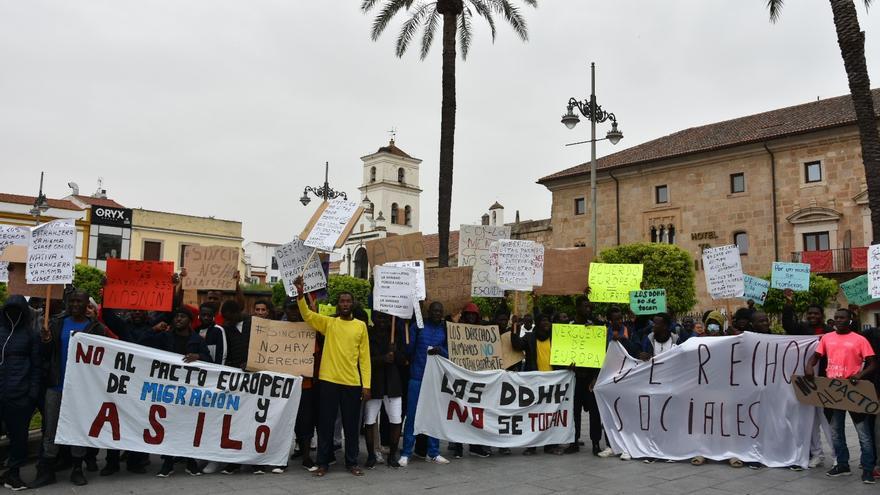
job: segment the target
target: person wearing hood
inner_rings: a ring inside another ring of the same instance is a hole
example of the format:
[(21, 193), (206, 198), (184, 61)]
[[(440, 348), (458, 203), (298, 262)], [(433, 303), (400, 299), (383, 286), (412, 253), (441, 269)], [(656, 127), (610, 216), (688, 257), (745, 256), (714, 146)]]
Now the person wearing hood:
[(0, 342), (4, 342), (0, 348), (0, 419), (5, 424), (9, 445), (7, 464), (8, 469), (0, 478), (5, 486), (15, 491), (25, 489), (27, 485), (21, 480), (19, 469), (27, 457), (27, 445), (29, 424), (39, 393), (41, 374), (40, 337), (33, 331), (31, 310), (22, 295), (11, 295), (2, 308), (0, 319)]
[(706, 334), (709, 336), (718, 336), (722, 335), (724, 316), (717, 310), (707, 312), (704, 316), (704, 321), (706, 328)]

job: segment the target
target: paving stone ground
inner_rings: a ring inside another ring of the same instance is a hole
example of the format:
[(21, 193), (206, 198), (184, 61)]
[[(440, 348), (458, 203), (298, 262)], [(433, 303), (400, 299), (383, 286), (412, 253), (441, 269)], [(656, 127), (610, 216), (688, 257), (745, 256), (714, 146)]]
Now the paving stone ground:
[[(389, 469), (383, 465), (367, 471), (364, 477), (356, 478), (337, 465), (322, 479), (315, 478), (300, 467), (298, 461), (292, 461), (287, 473), (256, 475), (246, 472), (230, 475), (213, 474), (194, 477), (185, 474), (181, 463), (170, 478), (162, 479), (154, 477), (162, 461), (154, 455), (148, 475), (135, 475), (125, 472), (103, 479), (95, 473), (87, 473), (91, 483), (84, 487), (75, 487), (67, 481), (68, 472), (58, 472), (59, 483), (30, 493), (45, 494), (76, 493), (101, 495), (120, 494), (168, 495), (175, 493), (190, 495), (236, 493), (262, 495), (303, 494), (316, 495), (331, 494), (388, 495), (422, 493), (447, 495), (464, 494), (536, 495), (577, 493), (674, 495), (696, 493), (708, 495), (818, 494), (853, 495), (864, 493), (880, 493), (880, 485), (863, 485), (857, 472), (858, 444), (853, 432), (848, 430), (853, 473), (851, 477), (831, 479), (823, 474), (831, 466), (828, 459), (824, 468), (794, 472), (787, 469), (765, 469), (733, 468), (726, 464), (712, 463), (697, 467), (685, 462), (646, 464), (640, 461), (622, 461), (617, 458), (602, 459), (592, 456), (590, 452), (561, 456), (540, 453), (530, 457), (521, 455), (521, 449), (514, 449), (513, 454), (482, 459), (467, 456), (448, 465), (437, 465), (414, 459), (407, 468)], [(22, 472), (26, 482), (33, 478), (35, 468), (31, 464)], [(104, 466), (101, 452), (98, 465)]]

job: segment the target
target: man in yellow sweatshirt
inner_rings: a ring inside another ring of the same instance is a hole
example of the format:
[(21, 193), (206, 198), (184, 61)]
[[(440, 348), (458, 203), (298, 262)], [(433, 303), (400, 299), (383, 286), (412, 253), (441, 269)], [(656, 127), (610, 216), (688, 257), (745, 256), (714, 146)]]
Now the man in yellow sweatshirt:
[(293, 281), (297, 291), (297, 303), (304, 321), (324, 336), (324, 340), (319, 375), (318, 393), (319, 409), (317, 461), (318, 469), (314, 475), (321, 477), (325, 475), (334, 456), (333, 436), (337, 410), (341, 411), (342, 422), (345, 439), (345, 466), (354, 476), (362, 476), (363, 472), (358, 465), (359, 443), (359, 421), (361, 400), (370, 400), (371, 369), (368, 330), (365, 323), (353, 317), (352, 312), (354, 301), (352, 294), (343, 292), (339, 296), (337, 307), (337, 317), (324, 316), (310, 310), (303, 296), (304, 292), (302, 276)]

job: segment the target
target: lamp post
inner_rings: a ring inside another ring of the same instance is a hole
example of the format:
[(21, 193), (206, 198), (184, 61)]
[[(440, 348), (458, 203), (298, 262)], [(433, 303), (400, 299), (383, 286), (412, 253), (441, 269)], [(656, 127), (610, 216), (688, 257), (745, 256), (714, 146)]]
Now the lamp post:
[(308, 193), (312, 193), (315, 197), (321, 198), (325, 201), (339, 197), (347, 200), (347, 196), (345, 192), (335, 190), (330, 187), (328, 182), (329, 166), (329, 162), (325, 162), (325, 178), (323, 186), (314, 187), (312, 186), (306, 186), (300, 201), (305, 206), (307, 206), (311, 200)]
[(40, 216), (48, 210), (49, 206), (46, 195), (43, 192), (42, 188), (43, 186), (44, 172), (41, 172), (40, 185), (38, 195), (35, 199), (33, 208), (29, 212), (35, 219), (35, 225), (39, 225), (40, 221)]
[[(615, 114), (604, 111), (596, 102), (595, 87), (595, 63), (591, 63), (591, 91), (589, 100), (580, 101), (573, 97), (569, 99), (566, 114), (562, 117), (561, 121), (568, 129), (572, 129), (581, 121), (573, 111), (575, 108), (591, 122), (591, 140), (574, 143), (569, 145), (581, 144), (589, 142), (591, 147), (590, 186), (592, 217), (591, 222), (592, 226), (591, 233), (594, 256), (598, 255), (597, 236), (597, 189), (596, 180), (597, 168), (596, 141), (606, 139), (610, 141), (612, 145), (616, 145), (623, 137), (622, 132), (618, 130)], [(596, 139), (596, 124), (608, 121), (612, 121), (612, 129), (608, 131), (605, 138)]]

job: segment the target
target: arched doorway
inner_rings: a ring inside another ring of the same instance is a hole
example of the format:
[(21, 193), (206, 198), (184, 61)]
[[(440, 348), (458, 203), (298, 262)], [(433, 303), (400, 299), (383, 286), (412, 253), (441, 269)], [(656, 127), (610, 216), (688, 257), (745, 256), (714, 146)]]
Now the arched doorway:
[(354, 277), (364, 279), (368, 279), (368, 262), (366, 250), (363, 248), (359, 248), (356, 252), (354, 258)]

